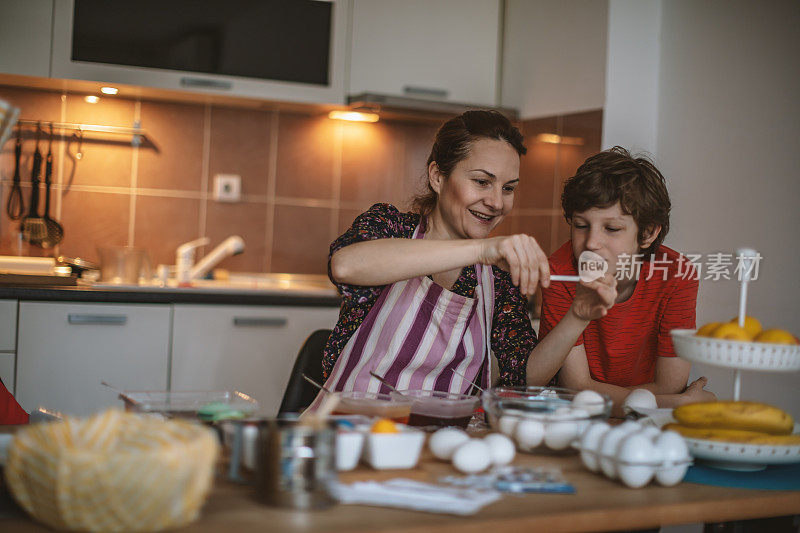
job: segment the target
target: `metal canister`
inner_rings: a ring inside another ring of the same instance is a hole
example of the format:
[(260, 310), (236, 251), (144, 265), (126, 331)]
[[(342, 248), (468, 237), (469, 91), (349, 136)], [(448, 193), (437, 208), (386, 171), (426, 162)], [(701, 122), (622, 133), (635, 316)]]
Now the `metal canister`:
[(327, 423), (321, 427), (304, 425), (298, 420), (273, 419), (260, 421), (258, 425), (257, 462), (255, 486), (257, 498), (264, 503), (277, 506), (304, 509), (314, 509), (327, 507), (336, 502), (329, 492), (329, 485), (337, 480), (337, 472), (335, 462), (335, 442), (336, 432), (334, 423)]

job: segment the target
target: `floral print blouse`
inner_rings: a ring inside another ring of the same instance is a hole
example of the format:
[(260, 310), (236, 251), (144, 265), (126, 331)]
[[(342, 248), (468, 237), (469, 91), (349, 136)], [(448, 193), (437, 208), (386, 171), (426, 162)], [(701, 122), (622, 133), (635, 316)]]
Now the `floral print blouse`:
[[(336, 361), (346, 344), (364, 320), (386, 286), (360, 286), (337, 283), (331, 274), (330, 259), (337, 250), (358, 242), (386, 238), (412, 238), (415, 228), (420, 222), (420, 214), (400, 212), (396, 207), (388, 204), (375, 204), (367, 211), (357, 217), (351, 227), (331, 244), (328, 265), (328, 273), (331, 280), (337, 287), (342, 297), (339, 319), (329, 338), (323, 354), (323, 373), (326, 379), (330, 374)], [(527, 300), (512, 282), (509, 273), (493, 266), (495, 298), (491, 337), (491, 348), (497, 358), (501, 385), (526, 385), (526, 364), (531, 351), (538, 342), (527, 312)], [(473, 297), (478, 282), (474, 265), (464, 267), (451, 291), (465, 297)]]

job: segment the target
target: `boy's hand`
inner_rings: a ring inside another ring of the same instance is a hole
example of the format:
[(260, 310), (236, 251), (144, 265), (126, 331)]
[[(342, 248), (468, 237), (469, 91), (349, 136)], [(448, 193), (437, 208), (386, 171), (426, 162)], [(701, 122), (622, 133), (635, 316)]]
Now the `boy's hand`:
[(589, 282), (579, 282), (576, 288), (576, 292), (575, 297), (570, 307), (570, 311), (579, 319), (587, 321), (598, 319), (606, 315), (608, 311), (614, 304), (617, 294), (617, 280), (613, 275), (607, 272), (602, 278)]
[(707, 377), (701, 377), (688, 385), (686, 389), (681, 395), (681, 400), (680, 404), (696, 403), (701, 402), (710, 402), (717, 401), (717, 397), (711, 392), (704, 389), (708, 382)]

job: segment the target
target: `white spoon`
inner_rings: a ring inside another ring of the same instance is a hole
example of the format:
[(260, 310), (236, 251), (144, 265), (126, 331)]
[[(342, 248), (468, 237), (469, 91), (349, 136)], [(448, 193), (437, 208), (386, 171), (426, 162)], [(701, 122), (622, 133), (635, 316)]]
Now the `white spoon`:
[(604, 258), (598, 254), (590, 251), (583, 251), (578, 258), (578, 265), (579, 275), (550, 275), (550, 281), (573, 282), (578, 282), (583, 281), (588, 283), (602, 277), (608, 269), (608, 265)]

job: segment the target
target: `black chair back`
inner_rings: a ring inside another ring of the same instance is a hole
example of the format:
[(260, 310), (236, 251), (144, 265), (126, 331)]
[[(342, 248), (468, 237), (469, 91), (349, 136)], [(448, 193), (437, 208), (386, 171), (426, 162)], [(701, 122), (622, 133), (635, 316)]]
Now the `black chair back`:
[(299, 352), (293, 367), (283, 398), (279, 411), (279, 416), (286, 413), (296, 413), (308, 407), (313, 401), (319, 391), (316, 387), (306, 381), (301, 375), (304, 374), (321, 384), (325, 382), (322, 373), (322, 357), (325, 346), (332, 330), (328, 329), (321, 329), (312, 333), (306, 340)]

